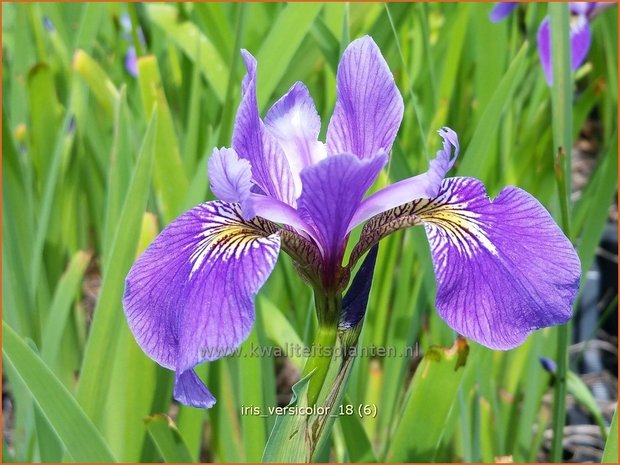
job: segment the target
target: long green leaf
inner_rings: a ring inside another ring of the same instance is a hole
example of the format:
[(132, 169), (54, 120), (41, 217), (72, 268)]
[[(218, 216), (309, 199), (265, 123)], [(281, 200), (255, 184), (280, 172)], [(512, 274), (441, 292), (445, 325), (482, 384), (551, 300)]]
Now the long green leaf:
[(489, 160), (492, 135), (495, 133), (501, 119), (502, 114), (520, 82), (526, 67), (526, 56), (529, 43), (525, 42), (513, 60), (506, 73), (500, 82), (483, 114), (458, 167), (458, 175), (474, 176), (483, 178), (490, 166)]
[(166, 463), (192, 463), (194, 462), (182, 438), (173, 422), (168, 416), (159, 414), (149, 417), (145, 420), (146, 429), (162, 457)]
[(607, 441), (605, 447), (603, 456), (602, 463), (618, 463), (618, 415), (617, 410), (614, 413)]
[(139, 238), (142, 218), (148, 196), (154, 155), (157, 129), (157, 112), (154, 111), (144, 139), (117, 228), (110, 252), (109, 265), (104, 272), (102, 285), (84, 355), (77, 397), (86, 412), (96, 424), (100, 424), (105, 410), (107, 387), (111, 381), (112, 365), (116, 353), (117, 341), (110, 337), (122, 321), (123, 316), (121, 301), (124, 288), (124, 279), (134, 259)]
[(166, 223), (170, 222), (178, 215), (188, 187), (188, 180), (183, 168), (177, 139), (172, 118), (164, 90), (157, 60), (154, 55), (142, 57), (138, 60), (139, 80), (144, 109), (146, 114), (150, 114), (156, 108), (158, 115), (158, 128), (155, 144), (154, 185), (158, 200)]
[(320, 2), (314, 3), (289, 3), (280, 14), (270, 29), (269, 33), (262, 43), (260, 50), (257, 55), (259, 74), (257, 89), (259, 108), (263, 108), (270, 101), (271, 95), (279, 83), (280, 79), (284, 76), (290, 62), (303, 40), (308, 33), (315, 19), (323, 6)]
[(434, 461), (444, 433), (444, 427), (445, 421), (454, 405), (458, 390), (465, 371), (464, 366), (469, 348), (464, 341), (459, 339), (451, 349), (431, 348), (424, 356), (411, 382), (410, 390), (404, 403), (402, 417), (392, 437), (390, 446), (385, 457), (386, 461), (407, 462), (430, 462)]
[(45, 364), (12, 329), (3, 321), (2, 327), (3, 343), (2, 351), (9, 365), (13, 368), (29, 391), (35, 401), (73, 459), (78, 462), (114, 462), (115, 459), (100, 434), (73, 397)]
[[(189, 21), (182, 20), (178, 17), (176, 8), (170, 5), (158, 4), (149, 4), (148, 9), (149, 17), (180, 49), (200, 67), (203, 75), (213, 88), (220, 102), (225, 100), (227, 79), (229, 72), (228, 67), (209, 39), (200, 32), (196, 25)], [(197, 47), (197, 42), (200, 42), (200, 47)]]
[(78, 251), (72, 259), (65, 273), (58, 284), (43, 331), (41, 349), (42, 356), (46, 363), (51, 365), (55, 362), (61, 343), (62, 334), (67, 324), (67, 320), (71, 309), (71, 305), (76, 295), (91, 257), (90, 253), (83, 251)]

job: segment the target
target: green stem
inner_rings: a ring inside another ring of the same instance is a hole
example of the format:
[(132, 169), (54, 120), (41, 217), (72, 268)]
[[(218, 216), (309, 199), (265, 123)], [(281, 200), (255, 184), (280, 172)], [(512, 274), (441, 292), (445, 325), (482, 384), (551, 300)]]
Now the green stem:
[(314, 371), (313, 375), (309, 382), (308, 395), (308, 405), (313, 407), (316, 403), (328, 373), (334, 350), (336, 343), (338, 327), (337, 324), (340, 313), (342, 300), (341, 295), (325, 295), (315, 290), (314, 294), (315, 302), (319, 325), (317, 331), (311, 350), (311, 354), (307, 361), (303, 371), (302, 378)]
[[(569, 31), (569, 12), (567, 3), (554, 3), (549, 5), (549, 10), (551, 26), (551, 38), (553, 81), (552, 96), (553, 133), (555, 156), (556, 177), (561, 208), (562, 228), (566, 236), (570, 238), (570, 196), (572, 135), (572, 78), (570, 66)], [(553, 409), (553, 438), (551, 452), (551, 461), (556, 462), (562, 461), (563, 449), (562, 445), (566, 412), (566, 403), (567, 386), (566, 381), (568, 365), (568, 350), (570, 327), (568, 324), (558, 327), (557, 350), (557, 367)]]

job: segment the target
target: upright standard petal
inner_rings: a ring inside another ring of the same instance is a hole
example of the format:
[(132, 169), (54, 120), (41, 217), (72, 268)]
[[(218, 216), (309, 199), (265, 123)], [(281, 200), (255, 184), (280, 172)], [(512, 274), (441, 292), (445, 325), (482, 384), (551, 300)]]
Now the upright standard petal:
[(520, 2), (498, 2), (494, 7), (489, 14), (489, 18), (491, 22), (498, 22), (502, 20), (513, 12), (515, 8), (517, 8)]
[(400, 181), (388, 186), (373, 194), (363, 201), (349, 224), (347, 232), (376, 215), (380, 213), (420, 198), (434, 198), (440, 190), (443, 179), (454, 164), (459, 153), (459, 143), (457, 135), (452, 129), (445, 127), (438, 131), (443, 140), (443, 148), (436, 153), (436, 158), (431, 161), (428, 171), (422, 174)]
[(295, 185), (295, 193), (297, 198), (301, 193), (301, 180), (299, 176), (300, 172), (306, 167), (314, 164), (326, 157), (326, 149), (324, 144), (317, 139), (321, 128), (321, 122), (310, 93), (303, 83), (297, 81), (283, 97), (274, 104), (265, 117), (265, 125), (267, 129), (276, 139), (287, 157)]
[(380, 152), (389, 153), (400, 125), (403, 114), (403, 101), (388, 66), (375, 42), (368, 35), (352, 42), (345, 51), (338, 66), (337, 77), (337, 98), (333, 115), (330, 121), (327, 134), (327, 150), (329, 154), (351, 153), (363, 159), (372, 157)]
[(223, 148), (219, 149), (215, 148), (209, 160), (208, 171), (211, 188), (218, 199), (231, 203), (240, 203), (243, 220), (249, 221), (258, 216), (273, 222), (289, 225), (308, 237), (314, 237), (314, 230), (303, 221), (296, 210), (288, 204), (268, 195), (253, 193), (251, 166), (247, 160), (239, 158), (234, 149)]
[(189, 406), (208, 407), (216, 401), (192, 370), (195, 365), (230, 354), (247, 338), (254, 320), (253, 298), (274, 268), (280, 246), (280, 238), (271, 224), (255, 221), (243, 221), (238, 205), (215, 201), (200, 205), (188, 211), (166, 227), (136, 262), (127, 276), (123, 304), (129, 325), (137, 341), (146, 354), (162, 366), (176, 371), (175, 398)]
[[(571, 15), (570, 33), (571, 67), (573, 71), (579, 68), (585, 60), (591, 44), (591, 32), (588, 20), (585, 15)], [(544, 71), (547, 82), (551, 87), (553, 81), (552, 66), (552, 59), (550, 22), (549, 18), (545, 18), (539, 28), (537, 35), (538, 48), (540, 61)]]
[(301, 174), (303, 190), (299, 200), (299, 212), (302, 218), (313, 227), (315, 231), (327, 262), (340, 261), (348, 226), (363, 197), (387, 162), (388, 156), (383, 153), (372, 159), (362, 160), (351, 154), (341, 154), (329, 157), (315, 165), (304, 170)]
[(242, 53), (247, 69), (247, 73), (242, 84), (242, 98), (236, 116), (232, 143), (233, 147), (239, 156), (249, 161), (252, 167), (253, 180), (264, 193), (290, 205), (295, 205), (295, 191), (293, 179), (289, 165), (284, 153), (275, 139), (266, 129), (259, 115), (256, 93), (256, 59), (248, 52), (242, 49)]
[(239, 158), (234, 149), (226, 148), (219, 149), (215, 148), (211, 156), (208, 161), (208, 173), (211, 190), (220, 200), (233, 203), (238, 202), (243, 204), (249, 198), (252, 185), (252, 178), (251, 165), (247, 160)]

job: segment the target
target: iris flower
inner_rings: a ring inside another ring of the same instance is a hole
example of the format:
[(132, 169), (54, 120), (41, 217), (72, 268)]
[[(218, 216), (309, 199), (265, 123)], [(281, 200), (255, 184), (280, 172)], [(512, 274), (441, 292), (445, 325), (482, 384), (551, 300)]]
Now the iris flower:
[[(132, 77), (137, 78), (138, 76), (138, 63), (136, 50), (134, 46), (130, 45), (127, 49), (124, 58), (124, 65), (126, 70)], [(131, 32), (132, 28), (131, 20), (128, 14), (123, 14), (120, 19), (120, 23), (121, 25), (123, 38), (131, 45), (132, 42)], [(145, 39), (141, 27), (138, 27), (138, 39), (142, 45), (145, 45)]]
[[(592, 34), (589, 22), (602, 10), (615, 4), (610, 2), (569, 2), (569, 10), (571, 15), (570, 28), (571, 68), (575, 72), (584, 62), (590, 47)], [(540, 61), (548, 84), (552, 85), (551, 35), (549, 17), (546, 17), (540, 25), (537, 35), (538, 48)], [(490, 13), (490, 21), (498, 22), (513, 12), (520, 2), (499, 2)]]
[[(247, 338), (254, 321), (254, 297), (271, 273), (281, 250), (291, 255), (302, 278), (314, 288), (315, 296), (342, 296), (354, 264), (382, 238), (402, 228), (423, 224), (429, 240), (437, 283), (436, 307), (440, 315), (453, 330), (493, 349), (509, 349), (521, 344), (532, 330), (567, 322), (578, 287), (581, 266), (572, 245), (536, 198), (516, 187), (506, 187), (494, 200), (488, 199), (482, 181), (467, 177), (444, 178), (460, 153), (457, 133), (445, 127), (438, 132), (444, 142), (426, 172), (390, 185), (367, 197), (366, 193), (385, 167), (403, 116), (403, 101), (380, 49), (368, 35), (349, 44), (337, 69), (337, 98), (324, 143), (318, 140), (321, 122), (308, 89), (299, 81), (260, 118), (256, 96), (257, 62), (248, 51), (241, 50), (247, 71), (242, 83), (242, 94), (235, 121), (231, 148), (214, 149), (207, 168), (212, 190), (219, 199), (192, 208), (168, 225), (134, 264), (127, 277), (123, 303), (130, 328), (144, 352), (159, 364), (176, 372), (174, 395), (181, 403), (209, 408), (216, 400), (192, 369), (198, 364), (230, 354)], [(346, 265), (342, 262), (351, 230), (364, 224)], [(336, 315), (327, 315), (331, 322), (343, 317), (341, 309), (335, 309)]]

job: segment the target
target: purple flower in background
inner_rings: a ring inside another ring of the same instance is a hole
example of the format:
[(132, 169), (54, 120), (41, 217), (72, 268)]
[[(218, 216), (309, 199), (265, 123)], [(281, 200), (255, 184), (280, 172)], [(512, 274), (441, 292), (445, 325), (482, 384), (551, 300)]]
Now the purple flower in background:
[[(137, 78), (138, 76), (138, 59), (135, 47), (130, 45), (124, 55), (124, 66), (126, 70), (132, 77)], [(128, 14), (125, 13), (121, 16), (120, 21), (122, 32), (122, 36), (126, 42), (131, 43), (132, 41), (131, 33), (132, 27), (131, 20)], [(139, 42), (143, 45), (145, 45), (144, 35), (141, 27), (138, 26), (137, 33)]]
[(489, 15), (489, 19), (493, 22), (499, 22), (514, 11), (514, 9), (518, 7), (519, 2), (500, 2), (493, 8)]
[(132, 45), (127, 50), (125, 55), (124, 62), (125, 68), (129, 74), (135, 78), (139, 77), (138, 76), (138, 66), (136, 50)]
[[(570, 28), (571, 69), (575, 71), (584, 63), (591, 44), (591, 33), (590, 22), (600, 11), (616, 4), (611, 2), (569, 2), (569, 8), (571, 16)], [(551, 35), (549, 17), (546, 17), (540, 25), (537, 35), (539, 56), (548, 85), (552, 85)], [(490, 13), (490, 20), (494, 22), (500, 21), (511, 13), (518, 6), (519, 2), (499, 2)]]
[[(301, 275), (321, 295), (340, 295), (347, 285), (352, 266), (384, 237), (399, 229), (423, 224), (430, 243), (437, 282), (437, 311), (455, 331), (491, 348), (506, 349), (518, 346), (532, 330), (568, 321), (580, 278), (580, 262), (573, 248), (541, 203), (520, 188), (507, 187), (492, 201), (479, 180), (465, 177), (445, 178), (459, 154), (457, 133), (445, 127), (438, 132), (444, 143), (425, 173), (396, 183), (367, 196), (367, 192), (385, 166), (403, 116), (403, 102), (390, 71), (375, 42), (367, 36), (350, 43), (343, 55), (337, 70), (337, 103), (327, 129), (326, 143), (317, 140), (322, 125), (307, 87), (298, 82), (270, 108), (263, 121), (259, 114), (256, 92), (257, 62), (248, 51), (241, 51), (247, 68), (230, 148), (215, 149), (208, 163), (211, 188), (219, 200), (207, 202), (188, 211), (165, 228), (134, 265), (128, 274), (123, 302), (130, 328), (143, 350), (158, 363), (176, 372), (174, 395), (181, 403), (209, 408), (216, 400), (193, 371), (195, 365), (231, 354), (247, 337), (254, 322), (254, 297), (272, 271), (281, 248), (292, 257)], [(343, 257), (351, 229), (363, 224), (360, 238), (344, 266)], [(340, 317), (356, 319), (341, 326), (354, 324), (361, 319), (358, 311)]]
[(557, 370), (557, 365), (555, 361), (547, 357), (540, 357), (539, 360), (543, 369), (544, 369), (549, 373), (553, 375), (555, 375)]
[(42, 20), (43, 22), (44, 28), (45, 28), (47, 32), (54, 32), (55, 30), (54, 24), (48, 16), (44, 15)]

